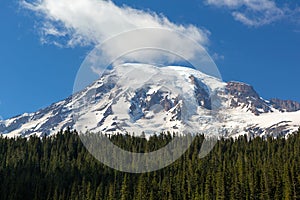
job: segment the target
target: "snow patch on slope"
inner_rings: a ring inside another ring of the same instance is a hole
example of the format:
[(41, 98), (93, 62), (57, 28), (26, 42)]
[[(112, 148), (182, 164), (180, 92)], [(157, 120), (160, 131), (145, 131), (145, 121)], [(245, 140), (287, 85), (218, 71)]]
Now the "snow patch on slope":
[[(239, 97), (240, 93), (236, 96), (229, 95), (225, 89), (228, 84), (219, 79), (209, 76), (191, 68), (175, 66), (157, 67), (152, 65), (138, 64), (123, 64), (116, 67), (83, 90), (66, 99), (34, 113), (28, 113), (0, 122), (0, 134), (8, 137), (38, 135), (36, 136), (51, 135), (68, 126), (83, 132), (88, 131), (98, 132), (103, 131), (108, 133), (119, 132), (124, 133), (129, 132), (139, 134), (143, 131), (147, 134), (159, 133), (168, 131), (173, 132), (180, 132), (188, 127), (196, 133), (213, 134), (211, 130), (217, 130), (218, 135), (233, 137), (245, 134), (252, 136), (274, 136), (287, 135), (297, 130), (300, 123), (300, 111), (283, 113), (271, 106), (268, 112), (258, 107), (254, 108), (261, 114), (256, 115), (252, 112), (254, 99), (244, 97), (243, 102)], [(213, 110), (203, 107), (205, 98), (210, 98)], [(269, 102), (260, 97), (260, 102), (269, 107)], [(232, 107), (232, 102), (238, 102), (236, 106)], [(196, 98), (200, 98), (199, 103)]]

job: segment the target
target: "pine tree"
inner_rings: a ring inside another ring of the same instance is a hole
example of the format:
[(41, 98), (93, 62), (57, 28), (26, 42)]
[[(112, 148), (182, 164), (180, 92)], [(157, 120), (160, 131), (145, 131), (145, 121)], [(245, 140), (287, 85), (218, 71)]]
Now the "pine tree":
[(102, 183), (97, 187), (96, 192), (96, 194), (95, 199), (98, 200), (104, 199), (103, 198), (103, 194), (102, 196), (103, 190), (102, 189), (103, 187)]
[(125, 174), (122, 185), (121, 190), (121, 200), (128, 200), (130, 199), (129, 192), (129, 183), (127, 174)]

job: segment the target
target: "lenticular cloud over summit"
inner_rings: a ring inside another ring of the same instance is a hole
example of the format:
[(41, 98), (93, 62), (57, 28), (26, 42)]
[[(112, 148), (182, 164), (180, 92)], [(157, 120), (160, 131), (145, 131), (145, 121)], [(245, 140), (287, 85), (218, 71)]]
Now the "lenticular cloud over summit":
[[(193, 40), (204, 47), (208, 42), (209, 31), (198, 28), (192, 25), (181, 25), (170, 22), (166, 17), (157, 14), (153, 12), (134, 9), (126, 6), (119, 7), (111, 1), (93, 0), (37, 0), (33, 2), (22, 1), (22, 5), (27, 8), (33, 11), (43, 19), (40, 25), (40, 30), (42, 42), (46, 42), (64, 46), (87, 45), (97, 45), (102, 43), (106, 40), (121, 33), (137, 29), (150, 28), (166, 29), (171, 30), (183, 35), (188, 38)], [(159, 43), (164, 45), (170, 49), (176, 49), (180, 47), (189, 51), (194, 51), (185, 46), (186, 40), (184, 37), (180, 38), (169, 37), (162, 32), (162, 34), (155, 34), (150, 37), (147, 35), (139, 35), (139, 40), (143, 39), (153, 43)], [(130, 38), (123, 44), (129, 47), (136, 38), (133, 34), (134, 38)], [(115, 49), (107, 49), (111, 52)]]

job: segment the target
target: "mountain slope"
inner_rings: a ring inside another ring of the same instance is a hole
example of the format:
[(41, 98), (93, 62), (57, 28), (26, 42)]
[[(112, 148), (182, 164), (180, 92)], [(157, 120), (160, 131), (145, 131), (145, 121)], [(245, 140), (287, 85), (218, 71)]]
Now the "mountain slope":
[(98, 80), (83, 90), (66, 99), (51, 105), (34, 113), (28, 113), (0, 122), (0, 134), (10, 137), (19, 136), (28, 136), (34, 134), (39, 136), (55, 134), (60, 130), (69, 127), (82, 131), (101, 131), (109, 133), (118, 132), (132, 132), (139, 134), (143, 131), (147, 134), (151, 134), (166, 131), (185, 132), (182, 130), (191, 130), (207, 134), (216, 129), (218, 134), (226, 136), (236, 136), (242, 134), (247, 134), (253, 136), (276, 136), (289, 134), (297, 130), (300, 123), (300, 104), (296, 102), (273, 99), (267, 101), (259, 96), (252, 86), (238, 82), (230, 82), (226, 83), (190, 68), (172, 66), (159, 68), (151, 65), (137, 64), (123, 64), (108, 72)]

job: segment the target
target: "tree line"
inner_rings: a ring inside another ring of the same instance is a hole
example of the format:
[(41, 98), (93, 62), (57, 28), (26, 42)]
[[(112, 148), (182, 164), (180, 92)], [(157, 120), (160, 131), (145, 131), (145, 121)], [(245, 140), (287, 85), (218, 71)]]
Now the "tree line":
[[(0, 137), (0, 199), (32, 199), (36, 200), (49, 199), (57, 200), (64, 199), (92, 200), (96, 199), (111, 200), (117, 199), (126, 200), (154, 200), (161, 199), (165, 200), (216, 199), (300, 199), (300, 131), (286, 138), (268, 139), (256, 138), (250, 139), (245, 136), (241, 136), (237, 139), (220, 139), (211, 152), (205, 158), (199, 159), (198, 154), (204, 138), (200, 135), (196, 136), (191, 146), (182, 157), (168, 167), (154, 172), (135, 174), (120, 172), (107, 167), (95, 159), (84, 147), (76, 131), (67, 130), (59, 132), (56, 136), (40, 138), (36, 137), (11, 139)], [(116, 135), (109, 137), (112, 142), (122, 148), (136, 152), (147, 152), (157, 150), (170, 142), (173, 136), (169, 134), (152, 135), (148, 140), (128, 135)]]

